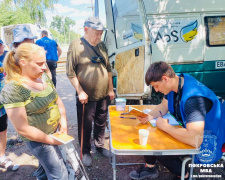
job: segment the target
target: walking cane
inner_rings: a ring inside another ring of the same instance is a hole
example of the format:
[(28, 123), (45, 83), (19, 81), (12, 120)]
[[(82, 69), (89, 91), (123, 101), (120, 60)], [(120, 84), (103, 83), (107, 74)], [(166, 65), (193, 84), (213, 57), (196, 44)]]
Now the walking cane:
[(80, 154), (80, 158), (82, 161), (82, 157), (83, 143), (83, 132), (84, 120), (84, 116), (85, 104), (83, 104), (82, 118), (81, 131), (81, 143)]

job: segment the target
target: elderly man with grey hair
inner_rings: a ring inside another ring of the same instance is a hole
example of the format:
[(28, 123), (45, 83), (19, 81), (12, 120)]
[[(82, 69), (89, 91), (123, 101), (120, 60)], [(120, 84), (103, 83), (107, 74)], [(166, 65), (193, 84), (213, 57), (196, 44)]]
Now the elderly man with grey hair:
[[(106, 30), (101, 21), (97, 18), (93, 17), (89, 17), (84, 23), (84, 36), (81, 38), (75, 40), (70, 44), (67, 56), (67, 75), (71, 83), (76, 90), (77, 107), (78, 127), (78, 132), (79, 142), (81, 145), (82, 119), (82, 115), (84, 115), (83, 134), (83, 157), (82, 161), (85, 166), (92, 166), (92, 160), (90, 152), (91, 150), (91, 142), (92, 122), (94, 122), (94, 139), (96, 150), (104, 156), (109, 157), (109, 151), (104, 148), (105, 131), (109, 100), (114, 99), (114, 94), (112, 81), (111, 68), (110, 63), (108, 57), (106, 48), (104, 44), (101, 40), (102, 35), (104, 30)], [(84, 108), (84, 114), (83, 111), (83, 106)]]

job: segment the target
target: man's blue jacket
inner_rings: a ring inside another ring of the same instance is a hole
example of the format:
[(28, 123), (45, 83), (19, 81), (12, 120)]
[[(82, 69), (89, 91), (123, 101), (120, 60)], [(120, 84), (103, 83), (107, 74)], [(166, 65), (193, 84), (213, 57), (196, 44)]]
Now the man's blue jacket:
[[(207, 98), (212, 101), (213, 105), (210, 111), (206, 114), (205, 121), (204, 133), (203, 142), (200, 148), (200, 152), (195, 159), (195, 163), (205, 163), (210, 164), (215, 162), (219, 160), (222, 155), (222, 151), (221, 151), (223, 143), (225, 143), (225, 121), (224, 114), (222, 114), (222, 111), (225, 111), (217, 97), (211, 90), (191, 76), (184, 73), (184, 82), (180, 104), (180, 110), (184, 127), (186, 129), (185, 108), (185, 104), (188, 98), (195, 96), (199, 96)], [(174, 111), (174, 93), (172, 90), (168, 95), (168, 109), (173, 115)], [(196, 137), (197, 142), (198, 137)]]

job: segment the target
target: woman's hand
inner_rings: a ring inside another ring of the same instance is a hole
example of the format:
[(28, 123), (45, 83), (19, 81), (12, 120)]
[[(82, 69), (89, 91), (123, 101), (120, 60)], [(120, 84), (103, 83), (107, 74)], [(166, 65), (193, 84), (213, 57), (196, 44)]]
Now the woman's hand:
[(51, 137), (52, 139), (52, 143), (50, 144), (55, 145), (62, 145), (63, 143)]
[(68, 121), (64, 121), (60, 120), (59, 124), (60, 126), (59, 127), (59, 131), (56, 133), (61, 134), (62, 133), (67, 134), (67, 123), (66, 122)]
[(58, 134), (65, 133), (63, 134), (67, 134), (67, 120), (65, 108), (63, 103), (60, 97), (58, 95), (58, 98), (56, 102), (58, 106), (61, 116), (59, 123), (59, 130)]

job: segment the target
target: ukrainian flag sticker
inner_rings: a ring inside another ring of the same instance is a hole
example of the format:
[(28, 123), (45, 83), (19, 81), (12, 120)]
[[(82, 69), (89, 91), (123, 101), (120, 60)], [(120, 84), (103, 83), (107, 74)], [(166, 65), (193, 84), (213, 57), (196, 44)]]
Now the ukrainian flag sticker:
[(180, 34), (181, 39), (185, 42), (188, 42), (194, 39), (198, 32), (197, 30), (198, 26), (198, 22), (197, 20), (193, 22), (192, 22), (186, 26), (185, 26), (181, 29)]

